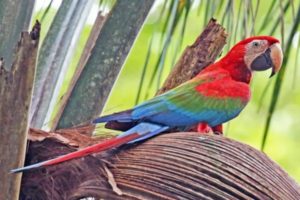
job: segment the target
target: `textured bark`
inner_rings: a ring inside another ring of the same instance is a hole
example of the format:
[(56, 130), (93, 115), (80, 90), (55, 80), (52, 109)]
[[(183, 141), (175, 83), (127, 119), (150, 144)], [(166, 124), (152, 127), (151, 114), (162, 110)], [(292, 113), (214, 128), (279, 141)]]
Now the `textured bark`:
[(1, 154), (0, 161), (0, 172), (1, 176), (0, 193), (1, 199), (18, 199), (21, 178), (21, 174), (15, 175), (9, 174), (9, 170), (23, 165), (25, 157), (25, 152), (28, 128), (28, 110), (30, 106), (36, 61), (38, 46), (40, 26), (38, 22), (31, 33), (25, 32), (22, 33), (21, 38), (17, 46), (12, 67), (10, 67), (11, 71), (8, 71), (3, 68), (3, 60), (1, 61), (0, 72), (0, 150)]
[(220, 24), (219, 25), (215, 19), (211, 19), (205, 29), (202, 33), (196, 40), (193, 45), (187, 47), (169, 75), (165, 82), (163, 86), (156, 94), (160, 94), (165, 92), (193, 78), (203, 69), (214, 62), (220, 54), (222, 49), (226, 43), (227, 33), (226, 35), (225, 30)]
[[(272, 161), (263, 153), (249, 146), (221, 136), (209, 135), (200, 135), (196, 133), (190, 132), (188, 133), (175, 133), (162, 135), (147, 141), (140, 145), (123, 147), (118, 149), (70, 161), (54, 166), (25, 173), (22, 184), (21, 199), (79, 199), (85, 197), (94, 197), (98, 199), (217, 199), (259, 199), (264, 200), (273, 199), (296, 200), (300, 199), (300, 188), (277, 164)], [(55, 139), (44, 138), (42, 142), (33, 142), (29, 150), (27, 164), (51, 158), (74, 150), (75, 149), (62, 144)], [(74, 136), (79, 133), (74, 130)]]
[(74, 87), (57, 127), (59, 129), (73, 126), (90, 120), (100, 115), (114, 83), (135, 39), (151, 8), (154, 0), (123, 0), (121, 1), (117, 1), (103, 27), (90, 56), (79, 78)]

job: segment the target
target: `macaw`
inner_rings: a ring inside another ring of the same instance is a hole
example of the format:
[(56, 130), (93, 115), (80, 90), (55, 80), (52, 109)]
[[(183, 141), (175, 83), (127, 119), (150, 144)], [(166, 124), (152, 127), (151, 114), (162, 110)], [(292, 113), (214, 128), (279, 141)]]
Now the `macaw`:
[(200, 123), (199, 129), (204, 128), (211, 127), (213, 131), (222, 133), (222, 124), (238, 116), (250, 100), (250, 89), (249, 85), (253, 71), (260, 71), (272, 69), (271, 77), (281, 68), (283, 56), (281, 47), (278, 39), (270, 36), (254, 36), (241, 41), (234, 46), (223, 58), (207, 67), (203, 70), (194, 78), (163, 94), (159, 95), (136, 106), (131, 109), (109, 115), (96, 118), (92, 123), (102, 123), (114, 121), (121, 122), (136, 122), (135, 126), (116, 137), (80, 150), (59, 157), (21, 168), (10, 170), (14, 173), (44, 166), (52, 165), (90, 154), (103, 151), (123, 145), (138, 142), (175, 128), (183, 130), (187, 127), (193, 126)]

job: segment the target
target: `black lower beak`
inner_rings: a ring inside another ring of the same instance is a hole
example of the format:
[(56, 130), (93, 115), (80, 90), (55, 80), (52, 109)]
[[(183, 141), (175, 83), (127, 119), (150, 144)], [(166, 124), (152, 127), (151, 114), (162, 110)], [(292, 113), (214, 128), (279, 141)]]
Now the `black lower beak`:
[(282, 50), (279, 44), (280, 43), (277, 43), (273, 44), (263, 53), (255, 58), (252, 62), (250, 66), (251, 70), (260, 71), (266, 70), (272, 68), (272, 72), (270, 77), (271, 77), (279, 71), (281, 67), (283, 59), (283, 55)]
[[(271, 51), (269, 47), (265, 52), (254, 59), (251, 65), (251, 69), (257, 71), (263, 71), (268, 69), (273, 68), (273, 64), (270, 53), (271, 53)], [(274, 75), (275, 72), (272, 69), (272, 73), (271, 76)]]

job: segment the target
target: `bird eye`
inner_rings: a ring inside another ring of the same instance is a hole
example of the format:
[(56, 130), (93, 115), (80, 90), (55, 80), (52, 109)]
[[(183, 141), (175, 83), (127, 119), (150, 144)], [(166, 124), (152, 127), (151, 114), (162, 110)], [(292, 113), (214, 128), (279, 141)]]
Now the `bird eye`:
[(260, 46), (259, 45), (259, 42), (255, 41), (254, 43), (253, 41), (253, 46), (256, 47)]

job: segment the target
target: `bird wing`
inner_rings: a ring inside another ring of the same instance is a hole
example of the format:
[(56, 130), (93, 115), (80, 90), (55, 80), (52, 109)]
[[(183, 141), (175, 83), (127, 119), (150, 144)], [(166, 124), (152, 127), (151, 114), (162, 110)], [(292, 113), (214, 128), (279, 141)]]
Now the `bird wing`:
[(250, 92), (249, 85), (245, 83), (236, 81), (231, 78), (228, 72), (224, 71), (216, 71), (199, 75), (193, 79), (180, 86), (141, 104), (135, 107), (132, 112), (131, 115), (134, 120), (148, 121), (169, 126), (187, 126), (195, 124), (199, 122), (205, 122), (212, 126), (218, 125), (231, 119), (238, 115), (248, 102), (250, 97)]

